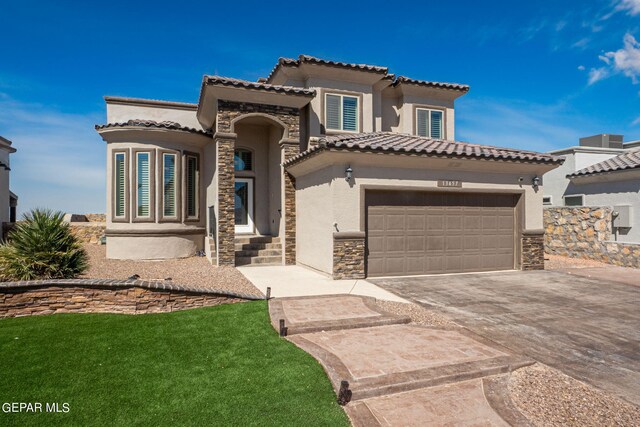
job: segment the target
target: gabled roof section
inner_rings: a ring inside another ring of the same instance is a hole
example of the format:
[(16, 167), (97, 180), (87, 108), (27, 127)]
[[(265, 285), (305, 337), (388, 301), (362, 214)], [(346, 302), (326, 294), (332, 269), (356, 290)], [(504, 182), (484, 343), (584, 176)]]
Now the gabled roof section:
[(303, 152), (286, 162), (284, 166), (290, 166), (324, 150), (330, 150), (413, 155), (433, 157), (479, 159), (532, 163), (552, 164), (557, 165), (564, 163), (564, 158), (536, 152), (474, 144), (465, 142), (449, 141), (410, 135), (387, 132), (372, 132), (374, 133), (344, 134), (321, 138), (319, 144)]
[(126, 122), (112, 123), (101, 125), (95, 125), (95, 129), (98, 131), (105, 129), (114, 128), (137, 127), (144, 128), (151, 128), (182, 131), (206, 135), (210, 135), (210, 132), (184, 126), (179, 123), (171, 121), (165, 121), (159, 122), (151, 120), (135, 119), (131, 119)]
[(431, 87), (441, 89), (453, 90), (460, 91), (465, 93), (469, 91), (469, 86), (455, 83), (437, 82), (421, 80), (413, 79), (403, 76), (399, 76), (394, 80), (393, 86), (397, 86), (401, 84), (407, 84), (425, 87)]
[(6, 150), (10, 153), (13, 153), (17, 151), (16, 148), (12, 147), (12, 141), (9, 140), (1, 136), (0, 137), (0, 149), (2, 149)]
[(635, 150), (633, 151), (627, 152), (614, 157), (579, 170), (571, 174), (567, 175), (567, 178), (575, 178), (585, 176), (591, 176), (598, 174), (623, 171), (635, 169), (640, 169), (640, 150)]
[(284, 58), (283, 57), (279, 58), (278, 62), (264, 81), (269, 82), (280, 67), (297, 67), (304, 63), (314, 64), (346, 69), (350, 69), (368, 72), (378, 73), (386, 75), (388, 71), (387, 67), (376, 66), (372, 65), (348, 63), (336, 61), (327, 60), (307, 55), (300, 55), (298, 59)]
[(296, 95), (310, 97), (315, 96), (315, 90), (308, 89), (290, 86), (275, 85), (259, 82), (253, 82), (237, 79), (218, 76), (211, 76), (205, 75), (203, 81), (203, 85), (223, 86), (253, 90), (280, 93), (290, 95)]

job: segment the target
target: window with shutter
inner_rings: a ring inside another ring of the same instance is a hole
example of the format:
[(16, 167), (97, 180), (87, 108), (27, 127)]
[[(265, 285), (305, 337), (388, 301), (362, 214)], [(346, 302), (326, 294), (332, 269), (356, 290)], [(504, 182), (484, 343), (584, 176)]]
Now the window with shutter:
[(234, 152), (234, 171), (249, 171), (253, 170), (252, 159), (252, 151), (245, 149), (236, 149)]
[(186, 214), (188, 218), (198, 218), (198, 188), (199, 172), (198, 157), (194, 155), (186, 155), (186, 171), (185, 175), (186, 179)]
[(164, 153), (163, 156), (163, 213), (165, 217), (177, 217), (176, 202), (176, 154)]
[(114, 187), (115, 193), (115, 205), (114, 216), (117, 218), (122, 218), (126, 217), (126, 160), (125, 153), (115, 153), (115, 160), (114, 170), (115, 178), (115, 183)]
[(137, 217), (150, 217), (150, 153), (145, 152), (137, 153)]
[(433, 138), (441, 139), (443, 134), (442, 129), (442, 121), (443, 115), (442, 111), (432, 110), (430, 116), (430, 131), (431, 129), (430, 136)]
[(423, 108), (416, 108), (416, 119), (415, 131), (417, 135), (427, 137), (440, 139), (444, 138), (444, 133), (443, 122), (444, 112), (441, 110), (434, 110)]
[(325, 127), (329, 130), (333, 130), (355, 132), (359, 131), (359, 98), (352, 96), (333, 94), (326, 94), (325, 99)]
[(428, 137), (429, 135), (428, 131), (429, 127), (429, 117), (428, 110), (421, 109), (417, 109), (416, 114), (416, 128), (418, 136), (423, 136)]

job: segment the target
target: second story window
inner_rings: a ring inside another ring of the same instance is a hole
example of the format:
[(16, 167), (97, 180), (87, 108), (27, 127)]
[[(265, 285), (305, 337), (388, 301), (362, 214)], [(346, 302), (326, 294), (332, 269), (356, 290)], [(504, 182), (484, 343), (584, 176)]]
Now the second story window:
[(443, 110), (436, 110), (421, 108), (416, 108), (416, 135), (421, 136), (439, 139), (444, 138), (443, 121)]
[(327, 130), (331, 130), (355, 132), (359, 132), (359, 119), (358, 115), (359, 107), (358, 103), (359, 101), (358, 97), (335, 94), (325, 94), (325, 126)]

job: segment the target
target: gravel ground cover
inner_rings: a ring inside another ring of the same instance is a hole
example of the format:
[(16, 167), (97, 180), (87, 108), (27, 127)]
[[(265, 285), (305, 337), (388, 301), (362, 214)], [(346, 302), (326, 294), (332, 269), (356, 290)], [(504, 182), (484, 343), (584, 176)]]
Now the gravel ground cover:
[(604, 263), (597, 261), (586, 259), (577, 258), (573, 258), (557, 255), (545, 254), (545, 270), (551, 270), (567, 268), (579, 268), (602, 267), (611, 267), (611, 264)]
[(590, 386), (545, 365), (537, 364), (517, 370), (512, 373), (509, 382), (509, 392), (517, 408), (536, 426), (636, 426), (640, 425), (640, 408), (633, 405), (621, 399)]
[(125, 279), (135, 274), (139, 275), (141, 280), (163, 280), (170, 277), (174, 283), (184, 285), (193, 285), (234, 292), (262, 296), (261, 292), (234, 267), (217, 267), (212, 265), (206, 257), (192, 257), (180, 259), (162, 260), (157, 261), (123, 260), (106, 259), (106, 246), (102, 245), (88, 244), (84, 246), (89, 256), (90, 267), (81, 278), (91, 278)]
[(375, 301), (379, 307), (383, 310), (393, 314), (410, 317), (413, 323), (428, 326), (457, 326), (452, 322), (444, 315), (434, 311), (425, 309), (418, 305), (413, 303), (404, 303), (380, 300)]

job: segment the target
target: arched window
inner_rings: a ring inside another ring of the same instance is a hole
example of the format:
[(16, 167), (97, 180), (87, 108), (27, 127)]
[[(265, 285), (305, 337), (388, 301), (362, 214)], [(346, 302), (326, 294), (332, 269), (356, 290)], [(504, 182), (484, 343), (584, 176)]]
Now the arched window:
[(249, 171), (253, 170), (253, 162), (252, 153), (250, 150), (239, 148), (240, 149), (235, 149), (234, 154), (234, 171)]

